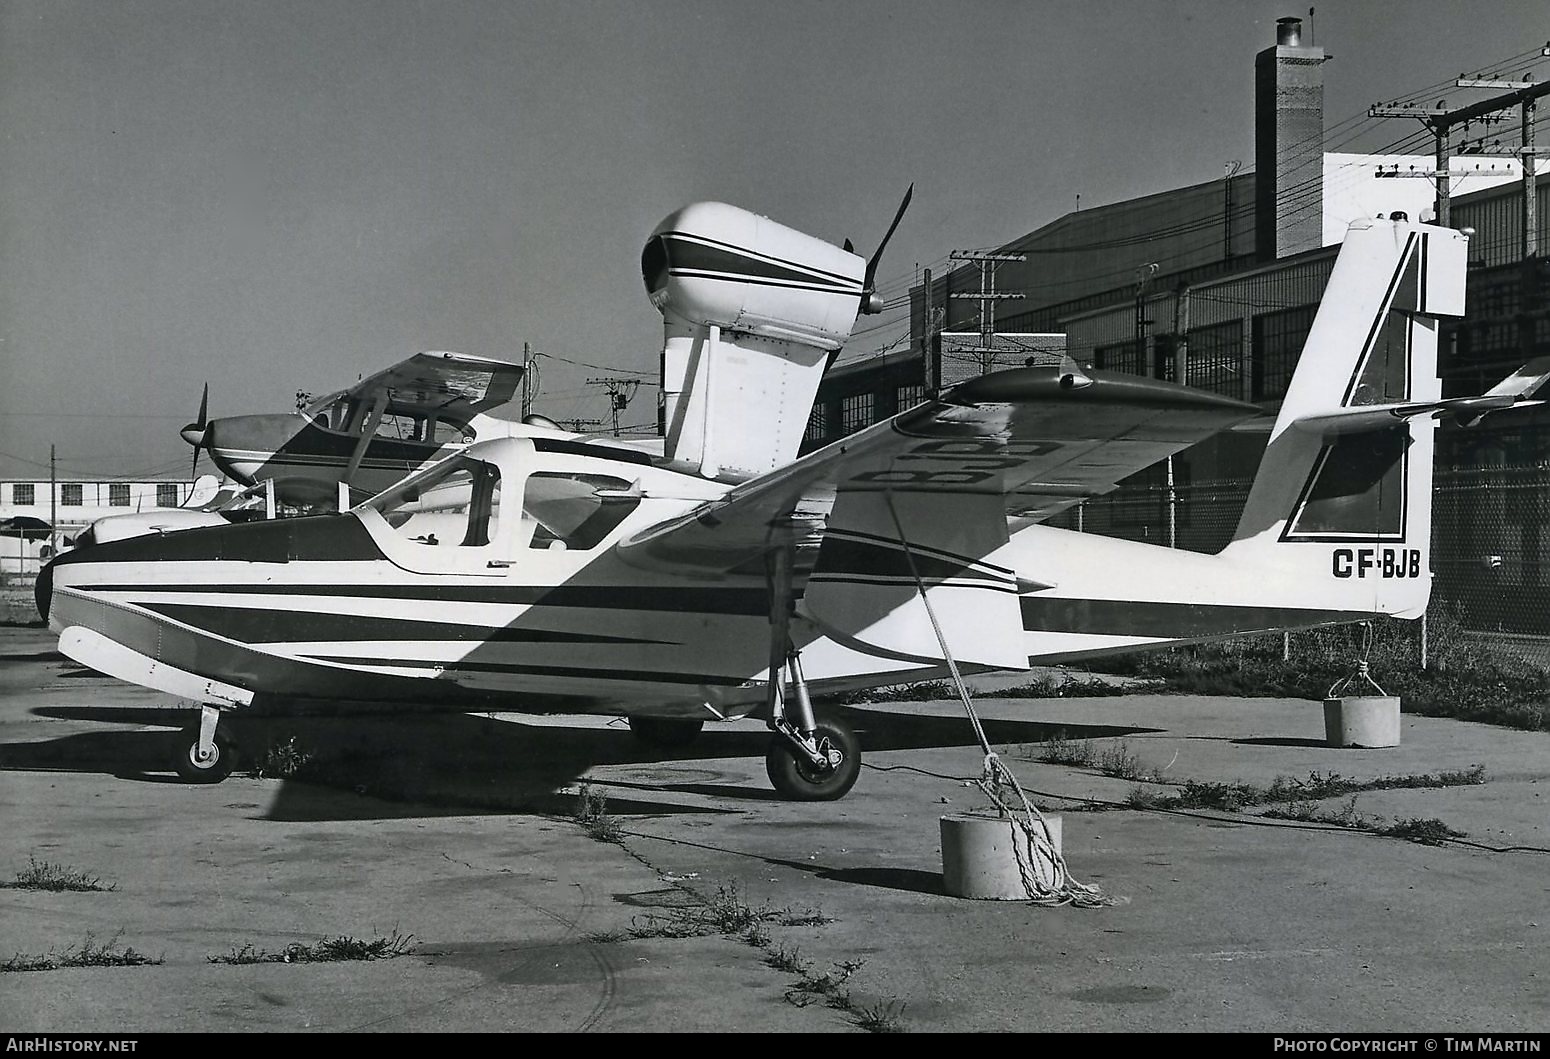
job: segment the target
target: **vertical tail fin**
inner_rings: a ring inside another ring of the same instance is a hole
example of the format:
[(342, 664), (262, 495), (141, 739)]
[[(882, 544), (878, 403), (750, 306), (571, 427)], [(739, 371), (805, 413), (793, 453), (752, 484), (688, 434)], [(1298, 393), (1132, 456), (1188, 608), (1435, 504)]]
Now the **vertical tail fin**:
[(849, 336), (862, 303), (866, 262), (855, 254), (736, 207), (720, 203), (696, 203), (669, 216), (656, 229), (642, 254), (642, 271), (652, 302), (664, 315), (663, 386), (667, 457), (711, 478), (747, 479), (794, 460), (803, 439), (819, 382), (831, 356)]
[(1463, 313), (1467, 239), (1459, 231), (1401, 221), (1372, 220), (1353, 223), (1341, 250), (1275, 424), (1238, 529), (1222, 556), (1298, 569), (1326, 606), (1343, 598), (1351, 607), (1410, 617), (1423, 613), (1429, 594), (1434, 420), (1429, 416), (1380, 418), (1360, 431), (1333, 432), (1312, 421), (1345, 408), (1436, 400), (1440, 395), (1437, 367), (1438, 318)]

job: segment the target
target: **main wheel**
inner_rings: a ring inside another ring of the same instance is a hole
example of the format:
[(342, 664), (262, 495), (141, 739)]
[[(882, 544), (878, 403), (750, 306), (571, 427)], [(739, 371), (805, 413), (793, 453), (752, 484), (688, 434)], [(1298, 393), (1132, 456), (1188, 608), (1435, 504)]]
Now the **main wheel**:
[(859, 742), (854, 732), (845, 724), (832, 718), (818, 720), (814, 737), (821, 752), (838, 751), (842, 757), (838, 765), (829, 767), (815, 765), (785, 738), (777, 735), (772, 741), (766, 756), (767, 773), (775, 789), (788, 799), (803, 801), (837, 800), (845, 795), (854, 785), (859, 775), (861, 762)]
[(179, 731), (175, 744), (174, 769), (185, 782), (201, 784), (219, 783), (230, 775), (235, 765), (235, 751), (230, 739), (218, 730), (214, 736), (212, 756), (207, 760), (200, 760), (197, 753), (199, 730), (198, 723)]
[(656, 747), (667, 748), (680, 748), (690, 745), (702, 730), (705, 722), (699, 719), (691, 719), (629, 716), (628, 721), (632, 734), (641, 741)]

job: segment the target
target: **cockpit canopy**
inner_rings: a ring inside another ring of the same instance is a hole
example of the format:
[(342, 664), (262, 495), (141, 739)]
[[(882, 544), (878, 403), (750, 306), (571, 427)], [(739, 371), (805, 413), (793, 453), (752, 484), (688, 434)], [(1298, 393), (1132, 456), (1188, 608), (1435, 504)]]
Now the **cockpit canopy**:
[(367, 502), (403, 540), (427, 547), (471, 548), (506, 542), (510, 547), (555, 550), (589, 550), (598, 546), (640, 503), (640, 490), (627, 480), (612, 475), (541, 469), (524, 475), (509, 465), (504, 476), (500, 463), (463, 453), (444, 459)]

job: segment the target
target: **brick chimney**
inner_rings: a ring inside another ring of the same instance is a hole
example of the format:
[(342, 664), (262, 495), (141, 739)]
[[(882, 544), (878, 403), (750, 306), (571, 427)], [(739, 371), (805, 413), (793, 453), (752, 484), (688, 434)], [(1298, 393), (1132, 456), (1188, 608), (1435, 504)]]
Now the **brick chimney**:
[(1277, 19), (1276, 44), (1256, 55), (1255, 74), (1256, 253), (1260, 260), (1269, 261), (1320, 247), (1322, 238), (1323, 114), (1323, 49), (1302, 44), (1302, 21), (1297, 18)]

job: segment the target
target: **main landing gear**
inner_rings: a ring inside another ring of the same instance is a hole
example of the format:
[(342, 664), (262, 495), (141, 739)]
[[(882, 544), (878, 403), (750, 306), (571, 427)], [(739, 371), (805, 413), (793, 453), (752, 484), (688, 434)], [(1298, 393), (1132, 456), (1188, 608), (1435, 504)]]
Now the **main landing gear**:
[(235, 749), (229, 737), (217, 730), (220, 712), (217, 707), (206, 704), (202, 707), (199, 720), (181, 730), (176, 736), (173, 765), (179, 776), (187, 783), (208, 784), (219, 783), (230, 775), (235, 765)]
[[(791, 644), (789, 628), (792, 611), (792, 552), (788, 547), (773, 554), (770, 572), (771, 596), (771, 646), (768, 699), (769, 726), (775, 734), (766, 754), (766, 771), (777, 792), (793, 801), (835, 801), (850, 791), (860, 774), (860, 745), (852, 729), (836, 717), (816, 718), (797, 651)], [(787, 678), (795, 695), (788, 698), (786, 688)]]

